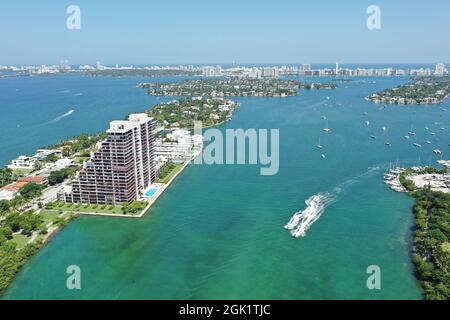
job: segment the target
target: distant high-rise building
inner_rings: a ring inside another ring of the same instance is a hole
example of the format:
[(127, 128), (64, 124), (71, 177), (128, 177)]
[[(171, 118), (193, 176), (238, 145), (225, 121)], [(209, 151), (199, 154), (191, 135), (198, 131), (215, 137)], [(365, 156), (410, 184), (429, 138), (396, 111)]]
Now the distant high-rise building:
[(335, 69), (335, 75), (338, 76), (339, 74), (339, 64), (340, 63), (336, 62)]
[(435, 75), (444, 75), (445, 71), (445, 67), (444, 63), (437, 63), (435, 67)]
[(98, 60), (96, 63), (96, 69), (99, 70), (105, 70), (105, 66), (103, 66)]
[(311, 71), (311, 64), (303, 64), (302, 67), (303, 71)]
[(141, 192), (151, 184), (156, 178), (154, 155), (154, 140), (153, 131), (155, 127), (155, 121), (146, 114), (132, 114), (127, 121), (114, 121), (110, 123), (110, 128), (106, 131), (108, 135), (106, 139), (100, 143), (99, 147), (92, 155), (73, 182), (71, 188), (60, 193), (58, 199), (67, 202), (101, 204), (111, 204), (115, 205), (136, 200)]
[(202, 68), (202, 72), (203, 76), (208, 77), (212, 77), (221, 76), (222, 74), (222, 67), (220, 66), (213, 67), (211, 66), (207, 66)]
[(279, 75), (279, 69), (276, 67), (264, 67), (263, 69), (262, 67), (261, 76), (264, 77), (278, 77)]

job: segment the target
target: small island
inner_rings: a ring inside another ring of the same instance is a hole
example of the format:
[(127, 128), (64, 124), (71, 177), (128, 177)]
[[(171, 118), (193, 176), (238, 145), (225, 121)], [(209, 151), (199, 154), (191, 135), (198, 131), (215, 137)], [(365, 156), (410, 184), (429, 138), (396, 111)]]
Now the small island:
[(369, 96), (365, 99), (378, 103), (408, 105), (433, 104), (438, 104), (450, 96), (450, 77), (440, 77), (436, 76), (434, 77), (425, 77), (415, 78), (413, 83), (410, 83), (376, 93)]
[(234, 97), (256, 96), (257, 97), (288, 97), (298, 95), (298, 89), (332, 89), (336, 87), (334, 84), (320, 83), (304, 83), (293, 80), (267, 79), (233, 78), (227, 79), (215, 79), (187, 80), (175, 83), (140, 83), (137, 87), (148, 89), (149, 95), (162, 96), (191, 96)]
[(194, 126), (194, 121), (201, 121), (203, 127), (209, 127), (218, 125), (227, 121), (232, 117), (233, 113), (239, 106), (239, 104), (233, 101), (219, 97), (210, 98), (204, 97), (191, 97), (178, 100), (174, 100), (167, 103), (157, 105), (146, 112), (155, 119), (165, 128), (177, 128), (192, 129)]

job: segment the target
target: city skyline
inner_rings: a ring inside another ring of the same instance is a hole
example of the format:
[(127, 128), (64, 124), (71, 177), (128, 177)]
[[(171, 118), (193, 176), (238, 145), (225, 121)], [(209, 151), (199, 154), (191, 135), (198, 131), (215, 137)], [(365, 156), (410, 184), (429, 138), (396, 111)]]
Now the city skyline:
[[(178, 1), (145, 3), (139, 1), (131, 8), (124, 4), (100, 2), (92, 3), (83, 0), (77, 2), (81, 12), (81, 30), (70, 30), (66, 28), (67, 8), (73, 3), (65, 2), (56, 5), (51, 1), (44, 1), (37, 4), (26, 4), (27, 11), (21, 9), (20, 1), (13, 4), (4, 4), (0, 17), (0, 34), (7, 49), (0, 54), (0, 63), (13, 65), (36, 64), (53, 64), (65, 59), (76, 65), (101, 61), (105, 64), (210, 64), (238, 62), (242, 64), (312, 63), (317, 64), (340, 62), (344, 63), (434, 63), (438, 61), (447, 62), (450, 44), (438, 39), (445, 39), (445, 34), (450, 26), (446, 14), (449, 4), (440, 0), (433, 8), (417, 1), (391, 3), (387, 1), (353, 1), (343, 5), (327, 1), (317, 4), (286, 1), (282, 5), (259, 1), (216, 3), (201, 1), (186, 3)], [(369, 30), (365, 24), (369, 16), (366, 11), (371, 4), (379, 6), (381, 13), (381, 30)]]

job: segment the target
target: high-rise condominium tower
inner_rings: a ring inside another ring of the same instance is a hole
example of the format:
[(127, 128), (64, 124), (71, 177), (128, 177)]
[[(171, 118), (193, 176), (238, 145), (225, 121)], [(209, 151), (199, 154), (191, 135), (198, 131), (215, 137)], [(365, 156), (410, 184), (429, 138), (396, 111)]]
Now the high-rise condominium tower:
[(111, 204), (115, 205), (135, 201), (140, 192), (149, 186), (156, 177), (154, 158), (154, 142), (153, 131), (155, 127), (155, 121), (145, 114), (132, 114), (127, 121), (114, 121), (110, 123), (110, 128), (106, 131), (108, 135), (106, 139), (100, 143), (99, 148), (91, 155), (91, 159), (87, 162), (74, 181), (71, 188), (59, 194), (59, 199), (68, 202), (100, 204)]

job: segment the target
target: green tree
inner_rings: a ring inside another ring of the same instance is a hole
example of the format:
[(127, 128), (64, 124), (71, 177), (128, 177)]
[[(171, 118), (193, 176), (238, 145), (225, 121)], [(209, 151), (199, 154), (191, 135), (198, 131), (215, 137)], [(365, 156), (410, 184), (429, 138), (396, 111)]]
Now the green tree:
[(36, 198), (42, 195), (42, 191), (43, 187), (40, 185), (34, 183), (30, 183), (21, 188), (19, 192), (20, 192), (21, 196), (25, 198), (26, 199), (31, 199)]
[(5, 200), (1, 200), (0, 203), (0, 213), (3, 213), (8, 211), (9, 210), (11, 206), (9, 201)]
[(11, 169), (7, 168), (3, 168), (1, 169), (0, 170), (0, 187), (2, 187), (12, 182), (14, 177), (13, 171)]
[(54, 154), (50, 154), (46, 157), (45, 161), (48, 162), (52, 162), (52, 163), (57, 161), (58, 159), (58, 157)]
[(8, 226), (2, 226), (4, 227), (0, 227), (0, 236), (2, 236), (6, 238), (7, 239), (12, 239), (13, 235), (13, 233), (12, 229)]

